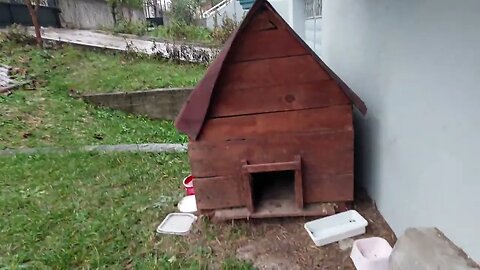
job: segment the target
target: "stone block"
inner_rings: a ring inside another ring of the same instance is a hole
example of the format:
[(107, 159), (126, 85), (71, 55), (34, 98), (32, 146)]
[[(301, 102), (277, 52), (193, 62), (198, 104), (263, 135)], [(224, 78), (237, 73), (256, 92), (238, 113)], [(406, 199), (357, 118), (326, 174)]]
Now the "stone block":
[(394, 247), (389, 261), (391, 270), (467, 270), (480, 269), (479, 265), (467, 256), (464, 251), (458, 247), (444, 235), (441, 231), (436, 228), (411, 228), (406, 230), (405, 234), (400, 237)]

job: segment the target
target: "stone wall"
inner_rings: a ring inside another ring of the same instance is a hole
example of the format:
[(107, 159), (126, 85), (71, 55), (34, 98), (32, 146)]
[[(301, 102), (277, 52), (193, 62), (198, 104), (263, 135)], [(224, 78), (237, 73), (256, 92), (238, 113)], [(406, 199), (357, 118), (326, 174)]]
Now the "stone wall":
[[(70, 28), (91, 29), (98, 29), (103, 27), (112, 28), (114, 24), (110, 6), (103, 0), (62, 0), (58, 2), (58, 6), (61, 10), (60, 17), (63, 26)], [(143, 11), (139, 9), (132, 9), (126, 7), (122, 9), (123, 18), (131, 18), (132, 21), (144, 21), (145, 19)]]
[(189, 96), (192, 89), (188, 88), (174, 88), (170, 89), (160, 89), (145, 91), (108, 93), (85, 95), (82, 97), (88, 102), (100, 106), (116, 109), (134, 114), (146, 116), (153, 119), (174, 120), (179, 112), (183, 104)]

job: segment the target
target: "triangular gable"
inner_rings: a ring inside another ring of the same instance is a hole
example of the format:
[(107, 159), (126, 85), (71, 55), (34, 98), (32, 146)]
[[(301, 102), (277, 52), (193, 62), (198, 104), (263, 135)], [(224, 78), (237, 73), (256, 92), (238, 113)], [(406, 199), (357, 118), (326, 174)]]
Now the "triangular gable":
[[(338, 84), (345, 94), (359, 111), (364, 115), (367, 110), (365, 104), (309, 47), (281, 17), (267, 1), (263, 0), (257, 0), (246, 16), (242, 23), (226, 42), (222, 50), (218, 56), (208, 69), (205, 75), (192, 92), (179, 114), (176, 120), (175, 125), (177, 129), (189, 135), (190, 139), (197, 139), (206, 118), (214, 89), (221, 71), (231, 51), (232, 45), (239, 37), (241, 32), (253, 29), (258, 31), (267, 30), (278, 27), (285, 28), (293, 37), (320, 65)], [(261, 12), (261, 10), (267, 10), (270, 12)], [(248, 25), (248, 29), (244, 28)]]

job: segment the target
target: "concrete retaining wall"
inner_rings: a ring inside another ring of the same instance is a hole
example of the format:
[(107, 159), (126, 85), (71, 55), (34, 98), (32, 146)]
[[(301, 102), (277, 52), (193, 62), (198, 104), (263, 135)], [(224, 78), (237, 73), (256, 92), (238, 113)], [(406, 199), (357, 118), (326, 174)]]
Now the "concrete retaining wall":
[[(58, 6), (61, 10), (60, 18), (64, 26), (72, 28), (89, 29), (98, 29), (102, 27), (112, 28), (114, 24), (110, 6), (103, 0), (62, 0), (58, 2)], [(123, 8), (122, 11), (123, 17), (127, 19), (129, 18), (133, 21), (144, 21), (145, 19), (143, 11), (141, 10), (127, 8)]]
[(104, 93), (100, 94), (84, 95), (83, 99), (90, 103), (100, 106), (116, 109), (134, 114), (146, 116), (153, 119), (174, 120), (179, 112), (183, 104), (189, 96), (192, 89), (190, 88), (173, 88), (169, 89), (159, 89), (146, 91), (128, 92)]

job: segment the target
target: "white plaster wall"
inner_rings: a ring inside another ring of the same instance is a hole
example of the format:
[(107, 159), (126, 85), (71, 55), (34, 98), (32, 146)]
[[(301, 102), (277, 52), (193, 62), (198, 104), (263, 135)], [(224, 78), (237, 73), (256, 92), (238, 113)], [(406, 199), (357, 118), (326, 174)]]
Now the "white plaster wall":
[(323, 57), (336, 73), (363, 98), (369, 108), (368, 117), (356, 117), (357, 133), (356, 180), (366, 187), (386, 219), (398, 235), (410, 226), (437, 226), (451, 239), (475, 259), (480, 260), (480, 166), (480, 31), (480, 0), (324, 0), (323, 15)]
[(296, 32), (300, 37), (305, 38), (305, 23), (304, 4), (304, 0), (269, 0), (269, 2), (280, 15)]

